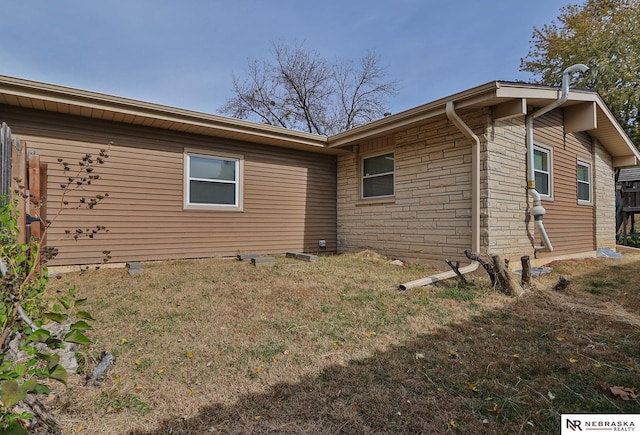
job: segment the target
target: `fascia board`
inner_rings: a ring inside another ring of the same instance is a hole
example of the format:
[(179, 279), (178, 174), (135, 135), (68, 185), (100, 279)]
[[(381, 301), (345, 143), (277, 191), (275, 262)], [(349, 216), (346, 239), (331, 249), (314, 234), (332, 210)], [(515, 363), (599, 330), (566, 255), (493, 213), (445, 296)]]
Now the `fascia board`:
[(94, 110), (103, 113), (109, 113), (142, 118), (150, 120), (166, 121), (184, 126), (194, 126), (215, 131), (231, 133), (236, 136), (240, 136), (249, 141), (265, 139), (315, 148), (326, 148), (327, 138), (324, 136), (291, 130), (274, 126), (183, 109), (114, 96), (8, 77), (0, 75), (0, 93), (18, 98), (71, 107), (78, 107), (81, 111)]

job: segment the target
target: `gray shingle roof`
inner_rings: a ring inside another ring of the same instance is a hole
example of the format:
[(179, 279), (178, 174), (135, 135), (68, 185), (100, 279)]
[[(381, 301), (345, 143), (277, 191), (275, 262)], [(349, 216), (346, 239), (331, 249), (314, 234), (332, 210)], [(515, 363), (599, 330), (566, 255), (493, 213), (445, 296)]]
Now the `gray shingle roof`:
[(620, 173), (618, 179), (619, 182), (630, 181), (640, 181), (640, 167), (635, 167), (633, 168), (624, 168), (620, 170)]

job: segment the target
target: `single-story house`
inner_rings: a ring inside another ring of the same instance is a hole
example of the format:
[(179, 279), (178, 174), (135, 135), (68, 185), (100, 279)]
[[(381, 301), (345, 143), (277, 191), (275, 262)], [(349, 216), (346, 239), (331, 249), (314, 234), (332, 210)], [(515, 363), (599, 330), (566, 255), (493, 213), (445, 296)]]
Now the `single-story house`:
[[(58, 159), (72, 163), (109, 146), (107, 163), (96, 169), (102, 176), (81, 195), (110, 193), (94, 210), (66, 210), (57, 217), (48, 234), (48, 243), (61, 251), (53, 265), (100, 263), (103, 249), (111, 252), (112, 262), (120, 262), (234, 256), (240, 253), (326, 252), (350, 252), (368, 249), (408, 261), (463, 260), (465, 248), (514, 259), (535, 253), (539, 258), (594, 253), (597, 248), (616, 247), (615, 169), (639, 165), (640, 154), (597, 93), (518, 83), (494, 81), (329, 137), (309, 134), (251, 122), (0, 75), (0, 119), (48, 165), (48, 216), (54, 215), (61, 202), (61, 185), (67, 177)], [(76, 240), (64, 231), (105, 225), (110, 232)]]

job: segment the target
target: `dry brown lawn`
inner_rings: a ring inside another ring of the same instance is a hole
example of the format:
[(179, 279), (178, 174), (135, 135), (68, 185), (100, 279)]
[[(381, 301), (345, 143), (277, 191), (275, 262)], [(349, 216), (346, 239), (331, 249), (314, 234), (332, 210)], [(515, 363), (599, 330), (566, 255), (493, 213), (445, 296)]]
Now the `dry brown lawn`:
[[(80, 353), (85, 356), (82, 372), (43, 401), (64, 424), (64, 434), (202, 434), (206, 433), (351, 434), (407, 433), (558, 433), (561, 412), (638, 412), (640, 401), (633, 394), (624, 398), (611, 393), (611, 385), (640, 389), (640, 256), (560, 262), (553, 265), (553, 275), (535, 280), (536, 288), (517, 299), (496, 293), (481, 274), (474, 277), (472, 286), (462, 288), (453, 280), (400, 293), (398, 284), (432, 274), (432, 270), (416, 265), (394, 266), (378, 255), (323, 256), (314, 264), (277, 256), (275, 265), (255, 267), (245, 261), (218, 259), (146, 264), (143, 275), (129, 276), (125, 270), (98, 270), (50, 280), (49, 295), (73, 285), (89, 302), (88, 310), (97, 319), (91, 334), (94, 344)], [(95, 354), (108, 349), (117, 359), (101, 386), (84, 386), (83, 375), (95, 367)], [(549, 290), (561, 273), (572, 281), (567, 292), (560, 293)]]

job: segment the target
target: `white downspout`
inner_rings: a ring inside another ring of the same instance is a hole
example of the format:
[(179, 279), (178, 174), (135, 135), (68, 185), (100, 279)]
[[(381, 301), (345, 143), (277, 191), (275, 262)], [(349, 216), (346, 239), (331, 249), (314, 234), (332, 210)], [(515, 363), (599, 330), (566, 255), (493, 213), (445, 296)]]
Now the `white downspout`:
[[(472, 252), (480, 252), (480, 150), (481, 150), (479, 138), (473, 132), (459, 117), (455, 111), (455, 105), (453, 101), (446, 102), (446, 113), (449, 120), (467, 137), (473, 140), (472, 153), (472, 176), (471, 180), (472, 194), (472, 214), (471, 218), (472, 222)], [(441, 280), (452, 278), (457, 276), (454, 271), (448, 271), (399, 285), (399, 290), (406, 290), (416, 287), (429, 285)], [(479, 264), (476, 260), (458, 270), (462, 274), (470, 273), (478, 269)]]
[(566, 68), (563, 72), (561, 94), (559, 98), (554, 102), (534, 112), (533, 114), (526, 117), (526, 134), (527, 156), (527, 190), (532, 200), (533, 206), (528, 212), (534, 217), (536, 225), (542, 238), (543, 246), (534, 246), (535, 251), (544, 251), (553, 252), (553, 247), (547, 234), (543, 224), (543, 217), (546, 211), (542, 205), (540, 194), (536, 190), (535, 182), (534, 159), (534, 120), (548, 112), (558, 107), (567, 101), (569, 92), (569, 79), (571, 73), (576, 71), (585, 72), (589, 68), (583, 64), (577, 64)]

